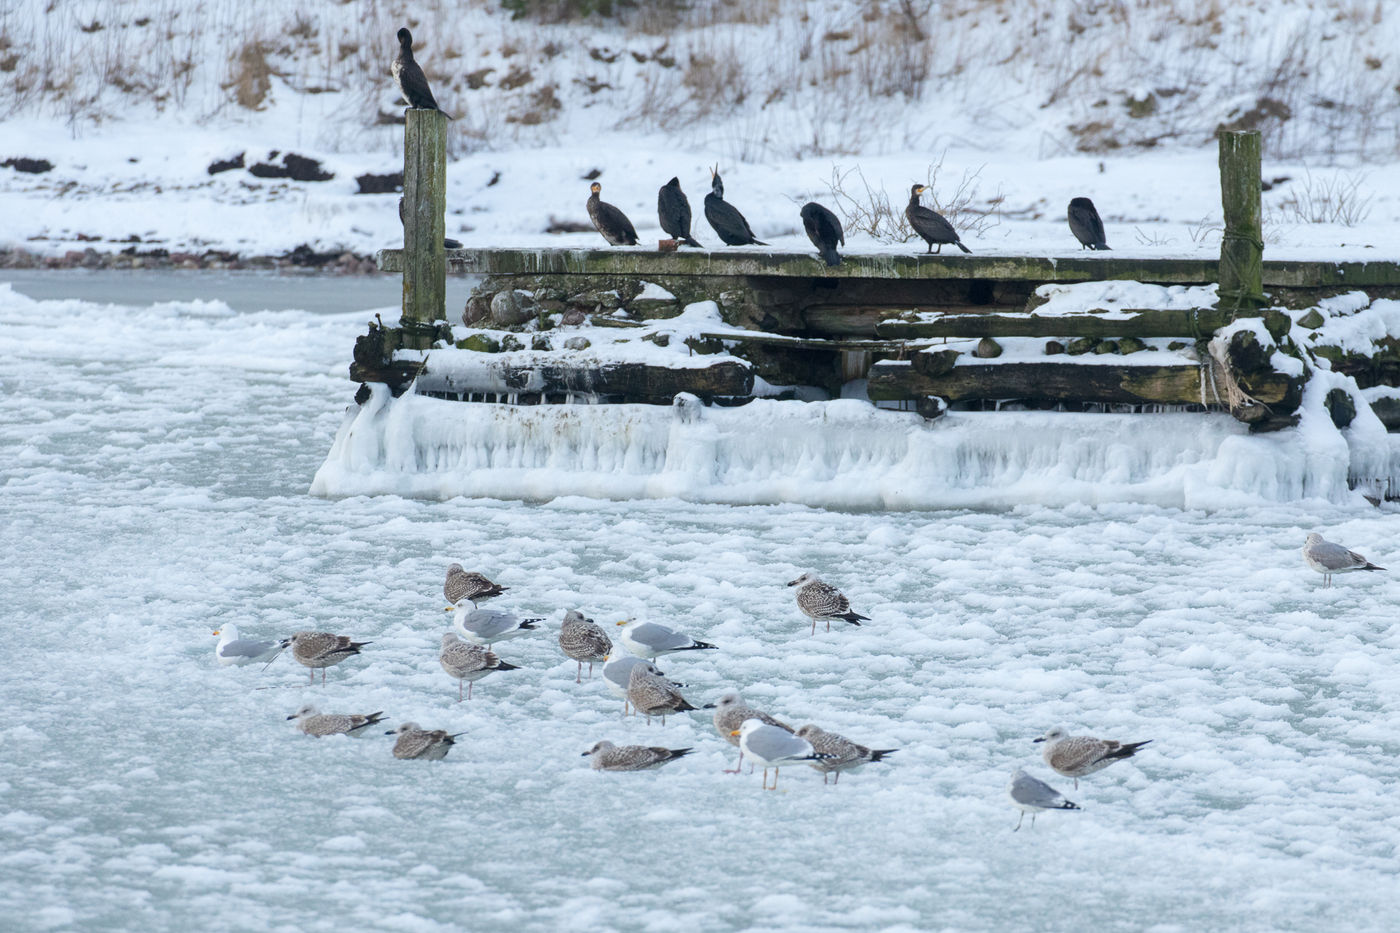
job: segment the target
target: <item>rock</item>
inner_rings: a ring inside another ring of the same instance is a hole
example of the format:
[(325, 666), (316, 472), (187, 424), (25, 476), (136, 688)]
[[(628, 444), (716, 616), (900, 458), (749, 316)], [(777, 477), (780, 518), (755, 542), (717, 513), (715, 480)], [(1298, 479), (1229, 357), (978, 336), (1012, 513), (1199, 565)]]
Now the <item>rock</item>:
[(1002, 348), (996, 341), (989, 337), (983, 337), (979, 341), (974, 351), (973, 355), (979, 358), (995, 358), (1000, 356), (1003, 352)]
[(403, 171), (382, 174), (366, 173), (356, 177), (356, 181), (358, 185), (358, 194), (382, 194), (395, 193), (402, 190), (404, 182)]
[(1044, 355), (1059, 355), (1065, 353), (1065, 345), (1059, 341), (1051, 340), (1045, 344)]
[(0, 167), (9, 167), (20, 173), (38, 174), (45, 173), (52, 170), (54, 166), (51, 162), (43, 159), (34, 159), (23, 157), (16, 157), (0, 163)]
[(1095, 354), (1101, 354), (1116, 353), (1118, 350), (1118, 341), (1106, 340), (1100, 342), (1093, 347), (1092, 352)]
[[(333, 173), (323, 171), (319, 161), (287, 152), (282, 158), (281, 166), (267, 162), (259, 162), (248, 168), (249, 173), (259, 178), (286, 178), (291, 180), (313, 182), (330, 180), (334, 177)], [(276, 153), (269, 154), (269, 159), (275, 158)]]
[(916, 412), (926, 420), (934, 420), (945, 414), (948, 408), (946, 400), (937, 396), (923, 396), (915, 400)]
[(1168, 351), (1175, 351), (1183, 349), (1189, 346), (1189, 342), (1179, 340), (1170, 342), (1167, 346)]
[(641, 338), (646, 341), (652, 342), (659, 347), (666, 347), (669, 345), (670, 335), (663, 333), (648, 333)]
[(550, 338), (546, 334), (537, 333), (532, 336), (531, 343), (531, 349), (537, 351), (548, 351), (552, 350), (552, 346)]
[(230, 159), (222, 160), (216, 160), (207, 166), (207, 172), (210, 176), (220, 173), (231, 170), (245, 167), (245, 152), (241, 152)]
[(1101, 338), (1095, 337), (1081, 337), (1070, 341), (1066, 348), (1067, 355), (1081, 355), (1090, 352), (1101, 342)]
[(488, 318), (490, 314), (490, 301), (482, 295), (473, 295), (467, 301), (461, 318), (464, 325), (471, 327)]
[(490, 301), (490, 314), (492, 323), (497, 327), (506, 328), (518, 326), (535, 318), (538, 313), (538, 308), (532, 294), (519, 290), (506, 290), (497, 293)]
[(1129, 355), (1133, 353), (1139, 352), (1147, 349), (1145, 342), (1138, 338), (1129, 336), (1120, 338), (1118, 342), (1118, 352), (1123, 355)]
[(591, 341), (581, 335), (576, 335), (565, 340), (563, 345), (565, 349), (574, 350), (583, 350), (588, 349), (591, 345)]
[(1334, 425), (1340, 429), (1345, 428), (1351, 424), (1356, 415), (1356, 409), (1354, 401), (1346, 390), (1339, 388), (1332, 388), (1325, 397), (1324, 404)]
[(1299, 326), (1307, 329), (1314, 330), (1321, 327), (1326, 320), (1318, 310), (1314, 308), (1301, 318), (1297, 322)]
[(515, 334), (507, 334), (500, 340), (500, 347), (503, 352), (512, 352), (524, 349), (524, 343)]
[(571, 308), (564, 312), (559, 323), (564, 326), (575, 326), (582, 325), (587, 319), (586, 313), (576, 308)]
[(490, 335), (478, 333), (456, 342), (456, 347), (460, 349), (486, 353), (501, 353), (501, 344)]

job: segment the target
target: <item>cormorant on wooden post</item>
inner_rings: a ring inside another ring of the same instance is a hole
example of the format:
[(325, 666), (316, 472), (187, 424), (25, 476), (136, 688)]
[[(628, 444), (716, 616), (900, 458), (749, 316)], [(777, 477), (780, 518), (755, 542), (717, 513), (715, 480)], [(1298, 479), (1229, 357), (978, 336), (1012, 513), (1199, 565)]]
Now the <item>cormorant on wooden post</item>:
[(929, 254), (934, 252), (933, 246), (937, 242), (939, 254), (943, 244), (951, 243), (957, 246), (966, 254), (972, 251), (962, 243), (957, 232), (948, 220), (940, 214), (920, 204), (919, 197), (928, 187), (917, 183), (911, 186), (911, 196), (905, 212), (906, 218), (917, 234), (927, 242)]
[(636, 245), (638, 241), (637, 234), (631, 222), (620, 209), (600, 199), (601, 184), (595, 181), (590, 186), (591, 195), (587, 202), (587, 210), (596, 229), (611, 245)]
[(757, 240), (744, 216), (734, 207), (724, 200), (724, 189), (717, 165), (712, 171), (712, 191), (704, 197), (704, 206), (706, 219), (725, 244), (733, 246), (744, 245), (768, 245), (762, 241)]
[(397, 83), (404, 99), (412, 108), (419, 109), (440, 110), (421, 67), (415, 61), (412, 49), (412, 37), (408, 28), (401, 28), (397, 33), (400, 49), (391, 66), (391, 72)]
[(835, 249), (838, 242), (844, 246), (844, 233), (839, 219), (828, 209), (814, 202), (808, 202), (801, 210), (801, 216), (805, 230), (811, 241), (818, 249), (827, 266), (832, 267), (839, 265), (842, 259)]
[(1069, 203), (1067, 213), (1069, 227), (1083, 248), (1094, 250), (1108, 250), (1103, 223), (1092, 201), (1085, 197), (1075, 197)]
[(694, 240), (690, 233), (692, 214), (688, 200), (681, 189), (678, 177), (673, 177), (670, 181), (661, 187), (658, 194), (658, 214), (661, 228), (668, 234), (690, 246), (700, 248), (701, 244)]

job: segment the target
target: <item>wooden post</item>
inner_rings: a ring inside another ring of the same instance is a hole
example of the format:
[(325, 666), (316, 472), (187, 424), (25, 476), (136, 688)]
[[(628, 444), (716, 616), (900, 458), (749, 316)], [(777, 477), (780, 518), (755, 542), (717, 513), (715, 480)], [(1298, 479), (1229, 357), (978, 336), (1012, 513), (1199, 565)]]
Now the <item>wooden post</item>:
[(1219, 309), (1249, 314), (1266, 304), (1262, 289), (1261, 135), (1256, 131), (1240, 132), (1223, 131), (1219, 133), (1219, 172), (1225, 227), (1222, 239), (1219, 267)]
[(412, 349), (428, 349), (433, 340), (421, 326), (445, 319), (445, 288), (446, 266), (444, 257), (447, 119), (441, 111), (411, 108), (406, 111), (404, 157), (404, 257), (401, 325), (404, 330), (401, 346)]

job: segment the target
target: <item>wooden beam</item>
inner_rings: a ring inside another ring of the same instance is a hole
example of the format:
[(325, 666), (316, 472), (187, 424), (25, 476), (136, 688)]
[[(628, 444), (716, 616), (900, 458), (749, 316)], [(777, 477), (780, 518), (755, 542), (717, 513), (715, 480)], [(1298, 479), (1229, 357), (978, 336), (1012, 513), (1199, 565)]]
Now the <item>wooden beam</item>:
[(901, 338), (983, 337), (1085, 337), (1187, 337), (1208, 336), (1234, 319), (1234, 312), (1209, 308), (1185, 310), (1126, 309), (1116, 312), (1094, 310), (1068, 315), (1043, 316), (1032, 313), (961, 314), (921, 313), (898, 317), (888, 317), (877, 324), (875, 330), (876, 337)]
[[(402, 321), (424, 323), (446, 319), (445, 306), (446, 261), (443, 240), (445, 233), (446, 154), (447, 118), (440, 111), (411, 108), (406, 111), (404, 154), (404, 228)], [(423, 350), (431, 344), (413, 347)]]
[[(689, 276), (721, 278), (756, 276), (802, 280), (827, 278), (829, 273), (804, 254), (737, 249), (728, 251), (689, 250), (670, 254), (632, 248), (599, 249), (525, 248), (464, 248), (445, 252), (448, 269), (455, 274), (505, 275), (634, 276)], [(1120, 254), (1102, 252), (1093, 258), (1072, 256), (1042, 257), (942, 257), (943, 262), (919, 263), (911, 258), (843, 253), (840, 277), (866, 280), (895, 279), (933, 280), (979, 278), (991, 281), (1070, 282), (1129, 279), (1159, 284), (1204, 285), (1219, 281), (1218, 259), (1115, 258)], [(1263, 262), (1263, 285), (1298, 288), (1400, 286), (1400, 263), (1393, 261), (1352, 262), (1275, 260)], [(405, 268), (402, 249), (383, 249), (375, 255), (380, 272), (399, 273)]]
[(1261, 307), (1268, 301), (1263, 293), (1263, 256), (1261, 193), (1261, 134), (1257, 131), (1238, 132), (1222, 131), (1219, 135), (1219, 173), (1225, 228), (1222, 238), (1219, 266), (1219, 308), (1248, 313)]
[(919, 372), (911, 363), (880, 361), (871, 366), (868, 389), (871, 400), (908, 400), (937, 395), (951, 402), (978, 400), (1016, 399), (1039, 402), (1086, 402), (1120, 404), (1201, 404), (1201, 369), (1195, 365), (1155, 366), (1109, 365), (1041, 362), (980, 365), (962, 362), (939, 377)]
[(922, 343), (907, 343), (895, 340), (859, 340), (803, 338), (755, 331), (701, 332), (700, 338), (716, 339), (729, 343), (743, 343), (798, 350), (838, 353), (843, 351), (864, 352), (876, 352), (886, 354), (918, 351), (924, 347)]
[(686, 391), (702, 398), (752, 396), (753, 369), (731, 359), (703, 367), (674, 368), (636, 363), (607, 363), (583, 365), (541, 358), (537, 363), (496, 362), (461, 373), (448, 369), (435, 373), (431, 359), (418, 379), (417, 390), (421, 393), (433, 393), (451, 396), (465, 394), (563, 395), (567, 394), (615, 397), (626, 402), (670, 404), (676, 394)]

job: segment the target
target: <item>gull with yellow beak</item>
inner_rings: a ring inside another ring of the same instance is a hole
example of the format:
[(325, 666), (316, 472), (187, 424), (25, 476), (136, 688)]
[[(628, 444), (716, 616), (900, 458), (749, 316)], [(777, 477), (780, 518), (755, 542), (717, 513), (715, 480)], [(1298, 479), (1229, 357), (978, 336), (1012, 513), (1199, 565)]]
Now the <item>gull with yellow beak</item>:
[[(741, 750), (754, 760), (764, 765), (763, 786), (765, 790), (776, 790), (780, 764), (792, 761), (822, 761), (836, 756), (816, 752), (810, 742), (780, 727), (768, 724), (756, 719), (747, 719), (740, 728), (730, 733), (738, 736)], [(771, 788), (767, 786), (767, 773), (770, 766), (774, 768), (774, 782)]]
[(648, 622), (638, 623), (631, 619), (626, 619), (615, 624), (624, 628), (619, 637), (621, 641), (634, 655), (651, 660), (661, 655), (691, 650), (716, 649), (715, 645), (697, 640), (660, 624)]

